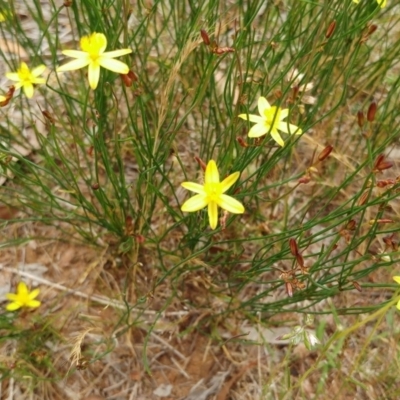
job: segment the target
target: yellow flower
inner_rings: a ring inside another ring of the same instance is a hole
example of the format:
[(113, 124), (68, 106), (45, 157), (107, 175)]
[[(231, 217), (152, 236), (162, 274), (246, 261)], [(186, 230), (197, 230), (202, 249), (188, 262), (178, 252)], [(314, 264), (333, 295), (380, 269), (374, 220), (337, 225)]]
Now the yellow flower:
[(227, 211), (236, 214), (240, 214), (244, 212), (244, 207), (241, 203), (230, 196), (224, 194), (237, 180), (240, 176), (240, 172), (236, 172), (230, 175), (221, 182), (216, 164), (214, 160), (210, 160), (207, 165), (205, 172), (205, 179), (204, 186), (193, 182), (185, 182), (181, 184), (184, 188), (197, 193), (197, 195), (193, 196), (182, 205), (181, 210), (185, 212), (195, 212), (208, 206), (208, 211), (209, 221), (211, 229), (216, 229), (218, 222), (218, 206)]
[[(393, 276), (393, 280), (397, 283), (400, 284), (400, 276)], [(399, 300), (396, 307), (397, 307), (398, 310), (400, 310), (400, 300)]]
[(8, 99), (4, 96), (0, 95), (0, 103), (1, 103), (7, 100)]
[[(377, 0), (378, 5), (382, 8), (384, 8), (387, 4), (387, 0)], [(359, 0), (353, 0), (354, 3), (358, 4), (359, 2)]]
[(97, 87), (100, 75), (100, 67), (102, 67), (120, 74), (127, 74), (129, 71), (129, 67), (124, 63), (113, 58), (122, 56), (131, 53), (132, 49), (123, 49), (109, 52), (105, 52), (107, 45), (107, 40), (104, 34), (98, 33), (94, 33), (89, 36), (82, 37), (80, 41), (80, 46), (83, 51), (69, 50), (65, 50), (61, 53), (69, 57), (76, 58), (76, 60), (71, 61), (57, 68), (57, 72), (61, 72), (80, 69), (88, 66), (88, 74), (89, 84), (93, 91)]
[(6, 73), (6, 77), (11, 80), (17, 82), (15, 85), (15, 89), (22, 87), (25, 94), (29, 99), (33, 96), (34, 88), (33, 84), (43, 84), (46, 82), (44, 78), (38, 78), (46, 69), (46, 65), (41, 65), (35, 68), (31, 71), (25, 62), (21, 62), (20, 68), (15, 72), (10, 72)]
[(27, 287), (24, 282), (20, 282), (18, 285), (16, 294), (12, 293), (6, 294), (6, 298), (12, 302), (5, 307), (9, 311), (14, 311), (22, 307), (36, 308), (40, 306), (41, 302), (37, 300), (34, 300), (38, 295), (40, 291), (39, 289), (35, 289), (31, 292), (29, 292)]
[(250, 114), (240, 114), (239, 117), (245, 120), (257, 123), (250, 130), (248, 133), (248, 137), (256, 138), (260, 137), (270, 132), (272, 137), (280, 146), (284, 146), (284, 142), (278, 131), (279, 130), (285, 133), (294, 134), (301, 134), (302, 130), (296, 126), (283, 121), (288, 116), (289, 110), (274, 106), (271, 106), (266, 99), (267, 98), (261, 96), (258, 101), (258, 109), (261, 116)]

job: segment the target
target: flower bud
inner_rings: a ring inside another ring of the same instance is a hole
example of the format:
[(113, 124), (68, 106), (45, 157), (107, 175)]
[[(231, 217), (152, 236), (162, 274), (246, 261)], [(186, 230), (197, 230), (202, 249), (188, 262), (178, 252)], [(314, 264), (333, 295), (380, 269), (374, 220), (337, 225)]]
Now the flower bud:
[(295, 239), (291, 238), (289, 240), (289, 245), (292, 255), (296, 256), (298, 253), (298, 249), (297, 244)]
[(203, 160), (202, 160), (198, 157), (196, 156), (194, 157), (197, 162), (203, 171), (207, 170), (206, 169), (206, 165)]
[(323, 161), (328, 157), (333, 150), (333, 146), (329, 145), (325, 147), (319, 155), (318, 158), (318, 160), (322, 162)]
[(327, 30), (325, 35), (328, 40), (333, 34), (335, 30), (336, 26), (336, 22), (334, 19), (330, 24)]
[(373, 122), (374, 121), (377, 109), (377, 105), (376, 102), (372, 101), (370, 105), (367, 112), (367, 119), (369, 122)]
[(362, 110), (359, 110), (357, 113), (357, 119), (358, 125), (361, 129), (362, 128), (365, 122), (365, 119), (364, 114)]
[(210, 45), (210, 41), (209, 37), (207, 33), (204, 29), (202, 29), (200, 30), (201, 36), (202, 38), (204, 43), (208, 46)]

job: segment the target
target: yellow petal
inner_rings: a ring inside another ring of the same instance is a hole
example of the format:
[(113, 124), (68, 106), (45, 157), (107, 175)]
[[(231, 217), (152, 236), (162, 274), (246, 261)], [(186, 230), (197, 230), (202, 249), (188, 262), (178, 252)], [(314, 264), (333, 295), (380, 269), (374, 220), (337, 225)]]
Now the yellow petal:
[(22, 295), (27, 295), (28, 293), (28, 289), (25, 283), (23, 282), (19, 282), (17, 288), (17, 294), (19, 295), (24, 294)]
[(98, 60), (99, 65), (107, 69), (120, 74), (127, 74), (129, 71), (129, 67), (124, 63), (118, 60), (107, 58), (100, 57)]
[(18, 73), (9, 72), (5, 74), (7, 78), (13, 81), (18, 81), (16, 82), (20, 81), (20, 77), (19, 77)]
[(65, 50), (61, 53), (69, 57), (76, 58), (85, 58), (89, 59), (89, 56), (87, 52), (80, 51), (74, 50)]
[(189, 199), (181, 206), (181, 210), (184, 212), (193, 212), (198, 211), (202, 209), (207, 206), (208, 203), (206, 195), (198, 194)]
[(264, 116), (264, 112), (271, 107), (269, 103), (265, 97), (260, 96), (258, 100), (258, 109), (261, 116)]
[(18, 300), (18, 298), (19, 298), (17, 294), (13, 293), (8, 293), (4, 296), (9, 300), (14, 301)]
[(219, 206), (224, 209), (232, 213), (236, 214), (240, 214), (244, 213), (245, 210), (243, 205), (238, 201), (232, 197), (224, 194), (223, 194), (219, 196), (218, 205)]
[(221, 182), (221, 185), (222, 193), (225, 193), (238, 179), (240, 175), (240, 172), (236, 172), (230, 175)]
[(284, 119), (288, 116), (289, 112), (289, 109), (280, 109), (279, 118), (279, 120), (283, 120)]
[(24, 84), (23, 85), (23, 90), (27, 98), (31, 98), (33, 97), (34, 89), (32, 84), (30, 83), (26, 83)]
[(31, 73), (34, 77), (38, 77), (40, 75), (45, 71), (47, 67), (46, 66), (42, 64), (43, 65), (40, 65), (32, 70)]
[(265, 119), (260, 116), (255, 115), (251, 114), (241, 114), (237, 116), (243, 119), (251, 122), (260, 123), (260, 124), (264, 123)]
[(106, 52), (102, 54), (102, 58), (113, 58), (122, 56), (128, 54), (132, 53), (132, 49), (119, 49), (121, 50), (109, 51), (111, 52)]
[(192, 182), (184, 182), (180, 185), (183, 187), (188, 190), (201, 194), (205, 194), (204, 187), (205, 186)]
[(32, 308), (36, 308), (40, 306), (41, 304), (41, 302), (37, 300), (31, 300), (25, 305)]
[(211, 183), (219, 183), (219, 174), (217, 166), (214, 160), (210, 160), (207, 165), (205, 173), (205, 182), (206, 184)]
[(69, 62), (63, 65), (58, 67), (56, 71), (58, 72), (62, 72), (75, 70), (80, 69), (89, 65), (90, 61), (91, 60), (87, 57), (88, 58), (80, 58)]
[(91, 88), (91, 89), (95, 90), (97, 87), (99, 81), (100, 73), (100, 66), (99, 66), (92, 63), (89, 64), (88, 75), (89, 84)]
[(279, 133), (277, 132), (279, 131), (274, 130), (272, 131), (271, 132), (271, 136), (279, 145), (283, 147), (284, 146), (284, 142)]
[(396, 283), (400, 284), (400, 276), (393, 276), (393, 279)]
[(32, 300), (36, 297), (37, 297), (40, 292), (40, 289), (35, 289), (31, 291), (28, 296), (30, 300)]
[(6, 310), (10, 311), (14, 311), (20, 308), (21, 308), (22, 305), (16, 302), (12, 302), (14, 303), (11, 303), (6, 306)]
[(270, 127), (267, 127), (264, 122), (263, 123), (257, 124), (252, 127), (249, 131), (248, 133), (248, 137), (253, 138), (257, 138), (262, 136), (268, 133)]
[(276, 128), (281, 131), (288, 134), (297, 134), (297, 135), (302, 133), (302, 130), (298, 127), (294, 125), (282, 121), (277, 124)]
[(209, 223), (212, 230), (213, 228), (213, 230), (217, 227), (218, 221), (218, 208), (217, 203), (216, 203), (212, 201), (208, 205), (208, 209)]

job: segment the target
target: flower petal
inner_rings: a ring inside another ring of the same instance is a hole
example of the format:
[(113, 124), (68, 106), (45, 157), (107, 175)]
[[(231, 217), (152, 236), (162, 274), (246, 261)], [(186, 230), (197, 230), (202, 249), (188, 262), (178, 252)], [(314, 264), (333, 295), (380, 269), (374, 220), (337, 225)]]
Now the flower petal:
[(34, 89), (32, 84), (28, 82), (27, 82), (23, 84), (23, 90), (27, 98), (31, 98), (33, 97)]
[(289, 112), (289, 109), (280, 109), (279, 118), (279, 120), (283, 120), (284, 119), (288, 116)]
[(218, 207), (219, 205), (223, 209), (235, 214), (240, 214), (244, 213), (245, 210), (243, 205), (238, 201), (232, 197), (224, 194), (223, 194), (219, 196), (218, 203)]
[(36, 308), (40, 306), (41, 304), (41, 302), (37, 300), (31, 300), (25, 305), (32, 308)]
[(7, 293), (5, 296), (8, 300), (13, 301), (17, 301), (19, 297), (17, 294), (13, 293)]
[(17, 295), (26, 295), (28, 294), (28, 290), (27, 285), (23, 282), (19, 282), (17, 288)]
[(216, 202), (212, 201), (208, 204), (208, 209), (209, 223), (212, 230), (213, 228), (213, 230), (217, 227), (218, 221), (218, 207)]
[(396, 283), (400, 284), (400, 276), (393, 276), (393, 279)]
[(32, 70), (31, 73), (33, 76), (33, 77), (37, 78), (40, 75), (45, 71), (47, 67), (46, 66), (42, 64), (43, 65), (40, 65)]
[(62, 72), (76, 70), (85, 67), (90, 64), (90, 59), (88, 58), (80, 58), (75, 60), (74, 60), (67, 63), (63, 65), (58, 67), (55, 72)]
[(89, 64), (88, 75), (89, 84), (91, 88), (91, 89), (95, 90), (97, 87), (99, 81), (100, 75), (100, 66), (96, 64), (92, 63)]
[(264, 123), (265, 119), (260, 116), (259, 116), (252, 114), (241, 114), (237, 116), (243, 119), (251, 122), (260, 123)]
[(14, 311), (22, 307), (22, 305), (16, 302), (12, 302), (14, 303), (11, 303), (6, 306), (6, 310), (10, 311)]
[(218, 169), (216, 164), (214, 160), (210, 160), (207, 165), (205, 173), (205, 182), (206, 184), (213, 183), (219, 183), (220, 181)]
[(196, 193), (203, 194), (205, 194), (204, 187), (205, 186), (192, 182), (184, 182), (180, 185), (186, 189)]
[(202, 209), (207, 206), (208, 203), (207, 196), (202, 194), (198, 194), (189, 199), (181, 206), (181, 210), (184, 212), (193, 212), (198, 211)]
[(225, 193), (238, 179), (240, 175), (240, 172), (236, 172), (230, 175), (221, 182), (221, 185), (222, 193)]
[(294, 125), (282, 121), (277, 124), (277, 129), (285, 133), (292, 134), (302, 134), (302, 130), (298, 127)]
[(35, 289), (31, 291), (28, 296), (29, 299), (32, 300), (36, 298), (40, 292), (40, 289)]
[(283, 147), (284, 146), (284, 142), (282, 138), (278, 132), (277, 130), (272, 130), (271, 132), (271, 136), (279, 145)]
[(19, 74), (17, 73), (9, 72), (5, 74), (8, 79), (10, 80), (19, 82), (20, 80)]
[(118, 60), (107, 58), (99, 57), (98, 62), (100, 66), (107, 69), (120, 74), (127, 74), (129, 71), (129, 67), (124, 63)]
[(258, 108), (260, 115), (260, 116), (264, 116), (264, 111), (267, 109), (271, 108), (270, 104), (269, 103), (265, 97), (261, 96), (260, 96), (258, 100)]
[(128, 54), (132, 53), (132, 49), (119, 49), (121, 50), (109, 51), (111, 52), (106, 52), (102, 54), (102, 58), (113, 58), (122, 56)]
[(257, 138), (262, 136), (268, 133), (268, 132), (270, 128), (269, 126), (268, 128), (264, 122), (261, 124), (262, 123), (254, 125), (249, 131), (248, 133), (248, 137), (253, 138)]
[(64, 50), (63, 49), (62, 54), (67, 56), (70, 57), (79, 59), (78, 58), (84, 59), (82, 58), (89, 59), (89, 55), (87, 52), (74, 50)]

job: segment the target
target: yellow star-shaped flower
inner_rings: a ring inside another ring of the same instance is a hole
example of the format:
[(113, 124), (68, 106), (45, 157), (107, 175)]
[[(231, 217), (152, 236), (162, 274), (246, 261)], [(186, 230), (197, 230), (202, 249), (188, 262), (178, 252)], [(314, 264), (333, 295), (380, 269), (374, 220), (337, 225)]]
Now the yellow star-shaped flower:
[(123, 49), (109, 52), (105, 52), (107, 45), (107, 40), (104, 34), (98, 33), (95, 32), (88, 36), (81, 37), (80, 46), (83, 51), (71, 50), (65, 50), (61, 53), (65, 55), (76, 59), (65, 64), (57, 68), (57, 72), (61, 72), (80, 69), (88, 66), (88, 77), (90, 87), (94, 90), (98, 85), (100, 74), (100, 67), (102, 67), (120, 74), (127, 74), (129, 71), (129, 67), (124, 63), (113, 58), (118, 57), (131, 53), (132, 49)]
[[(400, 276), (393, 276), (393, 280), (400, 285)], [(398, 310), (400, 310), (400, 300), (399, 300), (396, 307), (397, 307)]]
[(266, 98), (261, 96), (258, 101), (258, 109), (261, 116), (250, 114), (240, 114), (239, 117), (245, 120), (256, 123), (248, 132), (248, 137), (257, 138), (269, 133), (270, 133), (272, 137), (280, 146), (284, 146), (284, 142), (278, 131), (279, 130), (285, 133), (292, 134), (301, 134), (302, 130), (296, 126), (283, 121), (288, 115), (289, 111), (290, 110), (270, 105)]
[(6, 298), (12, 302), (5, 307), (9, 311), (13, 311), (17, 310), (22, 307), (36, 308), (40, 306), (41, 302), (35, 299), (41, 291), (39, 289), (35, 289), (29, 293), (27, 286), (24, 282), (20, 282), (17, 287), (17, 293), (10, 293), (6, 294)]
[(32, 98), (34, 91), (34, 84), (43, 84), (46, 82), (44, 78), (38, 78), (46, 69), (46, 65), (41, 65), (35, 68), (31, 71), (25, 62), (21, 62), (20, 68), (15, 72), (10, 72), (6, 73), (6, 77), (11, 80), (16, 82), (18, 82), (14, 85), (16, 89), (22, 87), (25, 94), (28, 98)]
[(216, 164), (214, 160), (210, 160), (207, 165), (205, 172), (204, 186), (193, 182), (185, 182), (181, 184), (184, 188), (197, 193), (197, 195), (193, 196), (182, 205), (181, 210), (185, 212), (195, 212), (208, 206), (208, 213), (210, 226), (213, 230), (217, 227), (218, 221), (218, 206), (227, 211), (236, 214), (240, 214), (244, 212), (244, 206), (238, 201), (230, 196), (224, 194), (237, 180), (240, 176), (240, 172), (236, 172), (230, 175), (221, 182)]
[[(382, 8), (384, 8), (387, 4), (387, 0), (377, 0), (378, 5)], [(359, 0), (353, 0), (353, 2), (359, 4)]]

